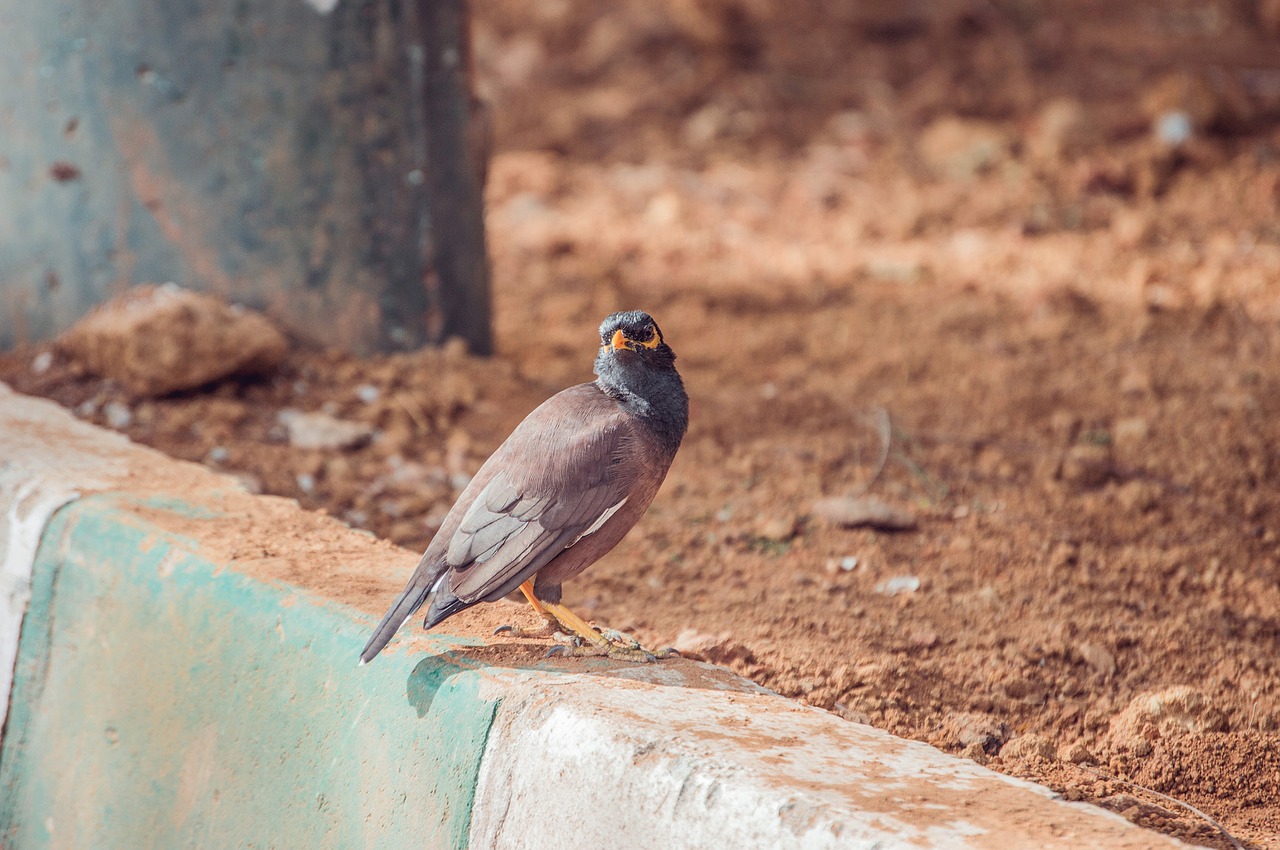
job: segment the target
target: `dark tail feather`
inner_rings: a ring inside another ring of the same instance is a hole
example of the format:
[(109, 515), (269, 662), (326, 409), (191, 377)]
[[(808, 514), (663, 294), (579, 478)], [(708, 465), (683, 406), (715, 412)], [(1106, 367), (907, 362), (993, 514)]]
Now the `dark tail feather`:
[(431, 591), (431, 585), (419, 586), (416, 581), (411, 581), (379, 624), (360, 655), (360, 664), (368, 663), (382, 650), (400, 628), (426, 601)]

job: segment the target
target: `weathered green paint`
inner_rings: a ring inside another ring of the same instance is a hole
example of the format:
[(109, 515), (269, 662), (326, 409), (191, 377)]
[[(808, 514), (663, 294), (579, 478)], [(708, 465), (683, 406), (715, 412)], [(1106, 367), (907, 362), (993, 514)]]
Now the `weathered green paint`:
[(478, 353), (490, 350), (481, 181), (476, 173), (483, 148), (466, 144), (469, 120), (464, 37), (462, 0), (0, 0), (0, 209), (0, 348), (50, 337), (130, 284), (171, 281), (261, 307), (296, 334), (362, 351), (410, 349), (460, 333)]
[[(465, 847), (477, 772), (497, 703), (479, 693), (480, 673), (427, 654), (406, 680), (403, 665), (385, 664), (356, 668), (353, 661), (371, 623), (364, 615), (245, 577), (205, 556), (195, 541), (161, 531), (138, 516), (127, 498), (100, 495), (61, 509), (48, 528), (35, 565), (32, 603), (23, 627), (14, 692), (0, 766), (0, 846), (16, 848), (359, 847)], [(440, 638), (442, 651), (458, 642)]]

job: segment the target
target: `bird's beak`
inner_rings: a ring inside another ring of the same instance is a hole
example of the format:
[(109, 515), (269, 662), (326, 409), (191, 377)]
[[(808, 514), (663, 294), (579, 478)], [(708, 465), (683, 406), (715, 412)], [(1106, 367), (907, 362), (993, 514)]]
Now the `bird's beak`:
[(638, 345), (650, 349), (656, 349), (662, 342), (662, 337), (655, 327), (650, 339), (643, 341), (632, 340), (625, 335), (621, 329), (615, 331), (610, 344), (611, 350), (616, 351), (625, 348), (632, 350), (637, 350)]

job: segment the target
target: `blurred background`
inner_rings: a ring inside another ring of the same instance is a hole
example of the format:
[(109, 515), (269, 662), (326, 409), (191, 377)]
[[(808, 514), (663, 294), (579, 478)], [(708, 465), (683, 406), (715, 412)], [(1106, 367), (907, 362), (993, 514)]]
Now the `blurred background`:
[[(650, 514), (615, 552), (566, 589), (566, 602), (644, 640), (722, 663), (792, 698), (948, 749), (1210, 847), (1237, 847), (1210, 822), (1139, 785), (1197, 806), (1249, 847), (1280, 847), (1280, 219), (1280, 3), (985, 0), (929, 2), (678, 0), (310, 3), (165, 6), (109, 22), (100, 11), (1, 9), (33, 42), (0, 58), (0, 340), (0, 381), (65, 404), (83, 417), (420, 550), (472, 472), (529, 409), (562, 386), (589, 379), (598, 321), (613, 309), (645, 308), (661, 323), (694, 399), (690, 436)], [(91, 304), (166, 280), (113, 308), (75, 324)]]

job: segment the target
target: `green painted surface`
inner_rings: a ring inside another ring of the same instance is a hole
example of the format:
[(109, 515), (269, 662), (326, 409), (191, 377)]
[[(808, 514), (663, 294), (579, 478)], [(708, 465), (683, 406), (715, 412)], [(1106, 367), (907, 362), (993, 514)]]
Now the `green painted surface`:
[(361, 615), (249, 579), (202, 556), (195, 541), (160, 532), (133, 513), (127, 499), (105, 496), (78, 501), (59, 512), (45, 533), (33, 575), (33, 598), (22, 634), (12, 706), (0, 764), (0, 848), (327, 847), (466, 847), (475, 779), (497, 703), (480, 698), (478, 675), (427, 655), (407, 677), (403, 665), (379, 664), (356, 668), (353, 662), (371, 624)]

